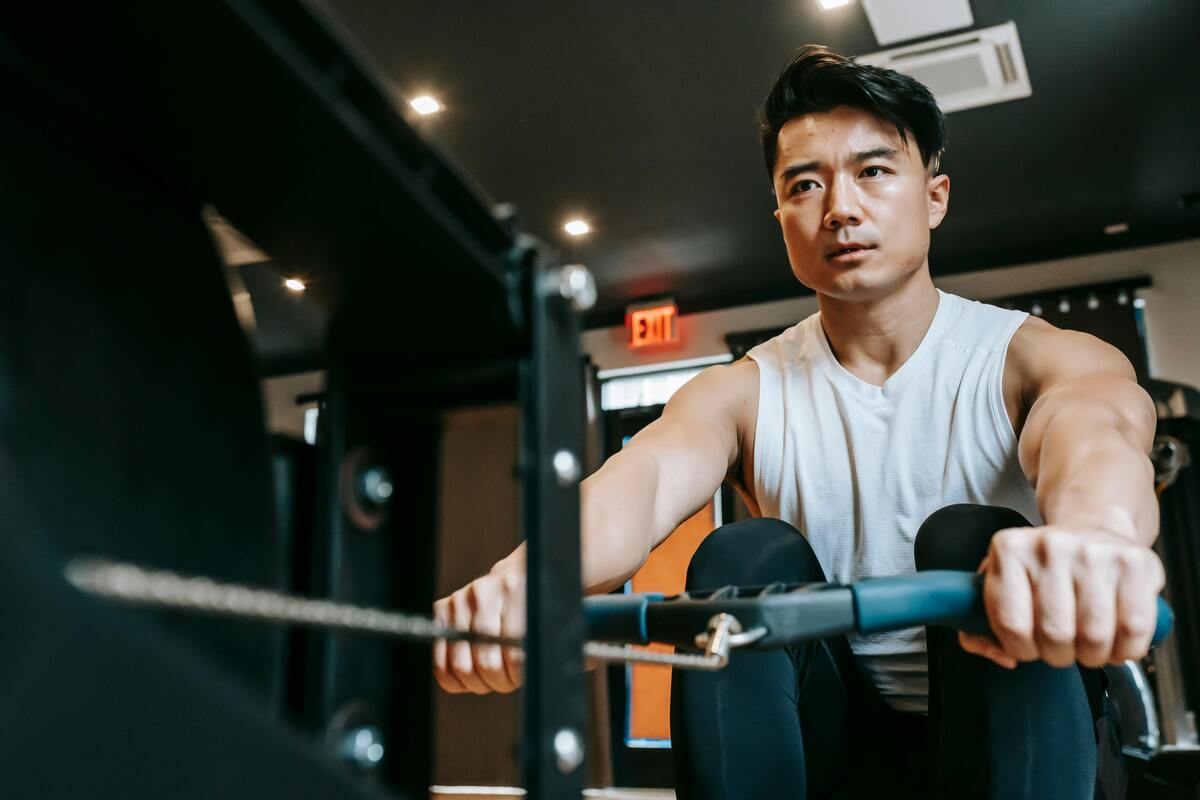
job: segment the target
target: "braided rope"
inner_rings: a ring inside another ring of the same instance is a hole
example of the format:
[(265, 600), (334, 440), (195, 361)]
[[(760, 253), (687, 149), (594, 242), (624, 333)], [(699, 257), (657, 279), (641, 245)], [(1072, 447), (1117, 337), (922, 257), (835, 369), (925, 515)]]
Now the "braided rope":
[[(71, 560), (65, 571), (66, 579), (78, 589), (86, 593), (127, 604), (320, 628), (374, 633), (417, 641), (441, 639), (493, 644), (521, 648), (521, 640), (458, 630), (442, 625), (426, 617), (326, 600), (305, 598), (266, 589), (219, 582), (203, 577), (188, 577), (166, 570), (152, 570), (126, 563), (97, 558)], [(718, 670), (728, 662), (728, 653), (710, 652), (704, 655), (656, 652), (633, 647), (586, 641), (583, 652), (586, 657), (602, 662), (632, 662), (700, 670)], [(710, 628), (709, 640), (716, 638)], [(725, 622), (726, 633), (731, 622)]]

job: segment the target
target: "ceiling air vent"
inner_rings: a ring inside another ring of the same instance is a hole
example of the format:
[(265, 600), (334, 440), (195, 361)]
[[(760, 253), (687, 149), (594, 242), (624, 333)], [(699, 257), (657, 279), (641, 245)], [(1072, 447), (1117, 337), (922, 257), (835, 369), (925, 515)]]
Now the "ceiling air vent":
[(1002, 25), (904, 47), (854, 57), (856, 62), (885, 67), (911, 76), (929, 88), (945, 113), (1031, 96), (1032, 92), (1014, 21)]
[(870, 25), (880, 46), (894, 45), (899, 42), (935, 35), (953, 30), (971, 27), (975, 23), (967, 0), (862, 0), (862, 5)]

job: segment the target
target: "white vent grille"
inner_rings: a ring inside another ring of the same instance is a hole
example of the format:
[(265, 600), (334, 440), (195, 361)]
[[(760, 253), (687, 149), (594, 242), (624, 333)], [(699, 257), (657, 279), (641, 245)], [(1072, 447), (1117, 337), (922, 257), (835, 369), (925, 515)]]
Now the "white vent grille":
[(893, 45), (900, 42), (971, 27), (974, 23), (968, 0), (861, 0), (869, 23), (880, 46)]
[(1032, 90), (1014, 22), (1003, 25), (856, 57), (856, 62), (885, 67), (911, 76), (927, 86), (933, 94), (943, 112), (947, 113), (1031, 96)]

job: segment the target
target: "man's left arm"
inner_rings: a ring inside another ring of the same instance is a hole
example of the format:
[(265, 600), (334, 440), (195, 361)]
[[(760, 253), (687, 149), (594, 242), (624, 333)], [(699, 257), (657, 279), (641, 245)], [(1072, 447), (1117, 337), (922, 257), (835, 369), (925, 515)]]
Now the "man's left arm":
[(998, 531), (979, 570), (985, 575), (984, 597), (994, 637), (959, 634), (964, 648), (1011, 668), (1019, 661), (1043, 660), (1060, 668), (1078, 662), (1090, 668), (1142, 657), (1148, 650), (1156, 619), (1156, 599), (1165, 581), (1163, 566), (1151, 547), (1158, 534), (1159, 514), (1150, 452), (1157, 420), (1153, 403), (1138, 384), (1128, 360), (1115, 348), (1087, 334), (1060, 330), (1040, 320), (1032, 320), (1015, 335), (1008, 355), (1028, 411), (1020, 434), (1018, 458), (1035, 491), (1044, 526)]

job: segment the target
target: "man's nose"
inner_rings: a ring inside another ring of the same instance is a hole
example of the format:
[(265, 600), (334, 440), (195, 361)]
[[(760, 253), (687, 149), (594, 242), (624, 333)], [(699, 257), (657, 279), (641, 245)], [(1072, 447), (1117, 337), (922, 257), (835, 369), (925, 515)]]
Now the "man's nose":
[(841, 176), (834, 179), (831, 183), (827, 198), (826, 212), (823, 223), (826, 228), (832, 230), (845, 226), (855, 226), (861, 224), (863, 215), (856, 187), (851, 177)]

